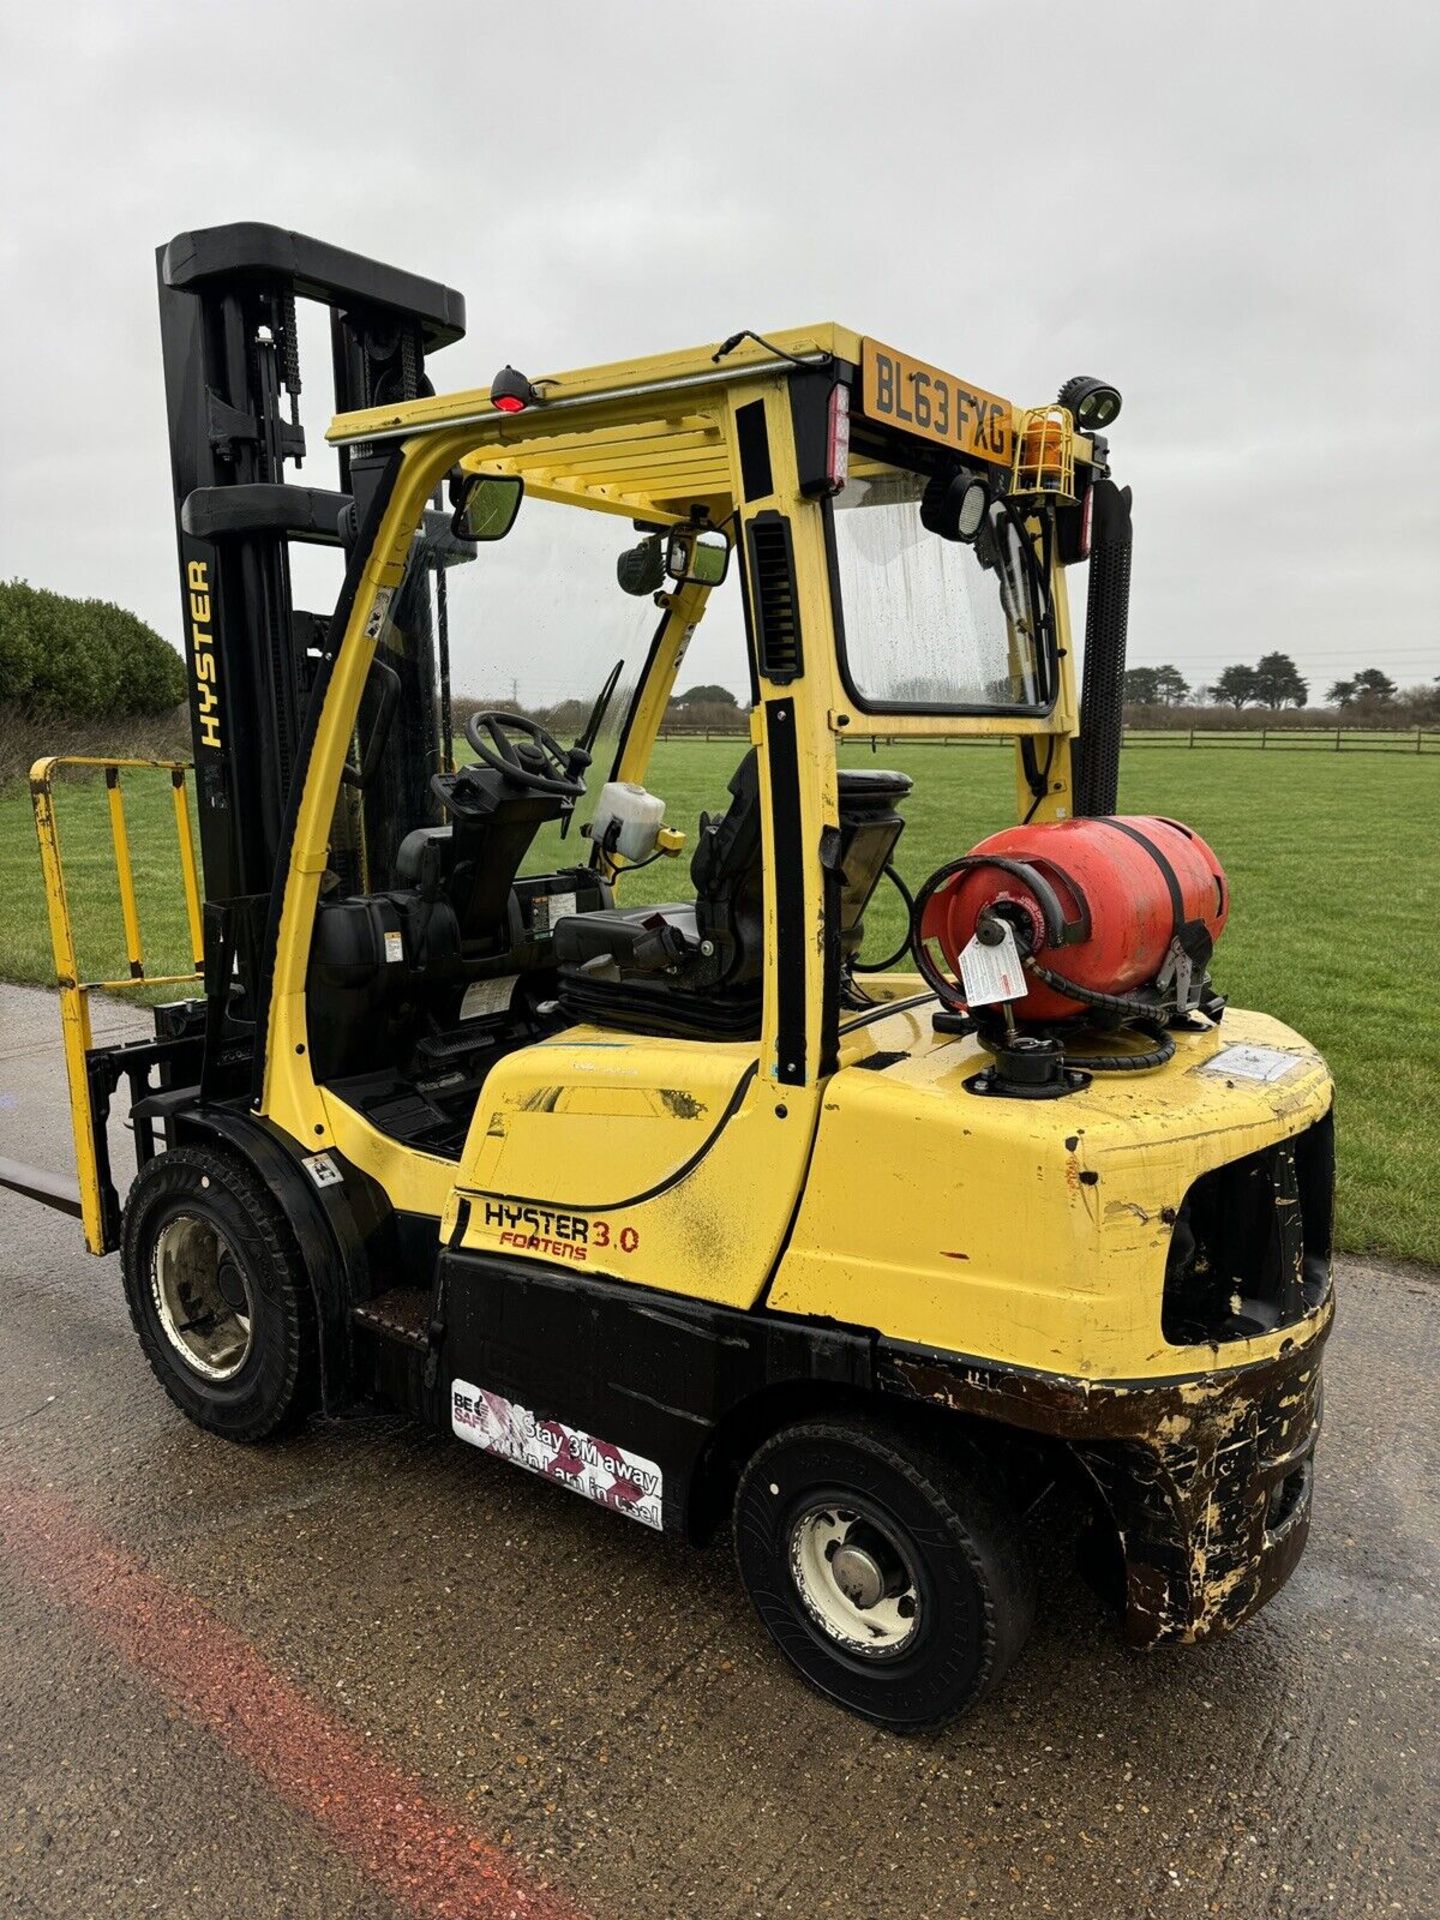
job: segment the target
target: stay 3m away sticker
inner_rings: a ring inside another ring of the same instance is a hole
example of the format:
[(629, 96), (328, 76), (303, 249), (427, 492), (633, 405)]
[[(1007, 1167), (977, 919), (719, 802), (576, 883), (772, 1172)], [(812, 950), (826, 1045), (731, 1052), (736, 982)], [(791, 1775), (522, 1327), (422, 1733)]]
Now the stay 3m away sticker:
[(663, 1476), (657, 1463), (553, 1419), (543, 1419), (519, 1404), (457, 1378), (451, 1383), (452, 1430), (460, 1439), (566, 1485), (596, 1503), (614, 1509), (654, 1529), (662, 1528)]

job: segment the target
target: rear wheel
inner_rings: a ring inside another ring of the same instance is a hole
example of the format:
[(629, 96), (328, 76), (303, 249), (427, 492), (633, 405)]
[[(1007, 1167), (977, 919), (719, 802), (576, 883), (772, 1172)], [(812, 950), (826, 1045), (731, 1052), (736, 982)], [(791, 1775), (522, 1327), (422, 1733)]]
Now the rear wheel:
[(177, 1148), (157, 1156), (140, 1171), (127, 1200), (121, 1235), (122, 1274), (132, 1321), (153, 1370), (173, 1400), (196, 1424), (236, 1441), (257, 1441), (299, 1423), (314, 1404), (318, 1370), (312, 1301), (298, 1246), (278, 1206), (262, 1183), (238, 1160), (191, 1148)]
[(1034, 1616), (1034, 1581), (1013, 1510), (981, 1462), (961, 1464), (929, 1445), (870, 1420), (822, 1420), (783, 1430), (761, 1448), (742, 1475), (735, 1506), (735, 1544), (742, 1578), (765, 1627), (808, 1682), (857, 1713), (900, 1730), (942, 1726), (993, 1689), (1023, 1646)]

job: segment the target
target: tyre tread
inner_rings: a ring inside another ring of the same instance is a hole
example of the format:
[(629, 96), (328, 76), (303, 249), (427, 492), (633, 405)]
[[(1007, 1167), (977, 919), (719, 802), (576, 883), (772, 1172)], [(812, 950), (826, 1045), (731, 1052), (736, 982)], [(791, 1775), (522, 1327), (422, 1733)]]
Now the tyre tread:
[[(962, 1554), (982, 1598), (984, 1653), (981, 1671), (964, 1699), (946, 1704), (932, 1719), (905, 1720), (906, 1731), (922, 1732), (940, 1729), (994, 1691), (1025, 1643), (1033, 1620), (1036, 1588), (1034, 1571), (1018, 1525), (999, 1482), (979, 1453), (966, 1448), (966, 1456), (952, 1457), (927, 1436), (913, 1435), (873, 1414), (819, 1416), (779, 1430), (759, 1447), (740, 1475), (733, 1506), (733, 1531), (738, 1562), (746, 1496), (774, 1454), (793, 1445), (860, 1445), (873, 1460), (901, 1478), (936, 1511), (948, 1545)], [(852, 1711), (885, 1724), (884, 1716), (847, 1701)], [(982, 1532), (993, 1563), (989, 1566), (975, 1539)], [(997, 1589), (1003, 1590), (1003, 1605), (996, 1606)]]
[[(120, 1249), (125, 1296), (132, 1324), (154, 1373), (175, 1405), (195, 1422), (240, 1443), (256, 1443), (290, 1434), (306, 1421), (318, 1398), (318, 1336), (316, 1312), (298, 1241), (270, 1191), (239, 1156), (206, 1148), (180, 1146), (163, 1152), (141, 1169), (131, 1187), (123, 1212)], [(141, 1294), (146, 1283), (138, 1268), (138, 1245), (150, 1188), (188, 1172), (213, 1181), (241, 1209), (273, 1272), (281, 1278), (285, 1306), (293, 1337), (286, 1343), (284, 1379), (269, 1408), (243, 1421), (207, 1422), (184, 1392), (186, 1386), (143, 1309)]]

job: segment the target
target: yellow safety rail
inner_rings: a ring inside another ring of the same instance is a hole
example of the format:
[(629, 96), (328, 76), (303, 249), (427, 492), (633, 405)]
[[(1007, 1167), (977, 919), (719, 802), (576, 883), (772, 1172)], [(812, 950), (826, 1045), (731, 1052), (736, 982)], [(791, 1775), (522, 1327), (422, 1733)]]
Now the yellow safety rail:
[[(106, 1251), (100, 1179), (94, 1136), (95, 1119), (86, 1062), (92, 1041), (89, 996), (93, 991), (120, 991), (138, 986), (181, 985), (199, 980), (203, 967), (201, 898), (187, 788), (188, 762), (53, 756), (38, 760), (31, 770), (30, 783), (40, 849), (60, 1005), (82, 1219), (88, 1247), (97, 1254)], [(66, 892), (54, 798), (56, 774), (71, 767), (103, 771), (129, 973), (117, 979), (81, 979), (74, 929)], [(120, 774), (132, 771), (169, 773), (172, 786), (178, 847), (194, 972), (147, 977)]]

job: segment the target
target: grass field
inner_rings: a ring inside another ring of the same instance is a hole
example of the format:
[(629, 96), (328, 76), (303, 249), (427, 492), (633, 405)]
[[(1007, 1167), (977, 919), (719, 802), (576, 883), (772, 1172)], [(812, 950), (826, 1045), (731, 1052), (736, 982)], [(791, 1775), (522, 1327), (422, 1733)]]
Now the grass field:
[[(1339, 1225), (1342, 1245), (1440, 1263), (1440, 831), (1440, 761), (1418, 757), (1232, 755), (1150, 748), (1127, 755), (1120, 802), (1126, 812), (1161, 812), (1189, 821), (1214, 844), (1230, 874), (1235, 905), (1214, 971), (1236, 1004), (1261, 1007), (1292, 1023), (1324, 1049), (1338, 1078), (1341, 1139)], [(916, 779), (899, 864), (911, 883), (1010, 819), (1010, 752), (990, 747), (881, 748), (875, 764), (899, 767)], [(70, 896), (89, 977), (124, 972), (119, 916), (114, 899), (103, 787), (93, 784), (60, 795), (59, 812)], [(53, 973), (28, 794), (13, 790), (0, 795), (0, 978), (48, 982)], [(178, 970), (185, 962), (183, 912), (174, 878), (174, 826), (167, 784), (136, 777), (128, 804), (149, 970)], [(700, 808), (720, 809), (739, 743), (661, 742), (650, 785), (667, 798), (668, 818), (692, 831)], [(666, 862), (635, 876), (627, 897), (639, 901), (684, 896), (685, 865)], [(901, 923), (888, 896), (871, 916), (871, 952), (894, 946)], [(560, 858), (578, 859), (584, 843), (571, 840)]]

